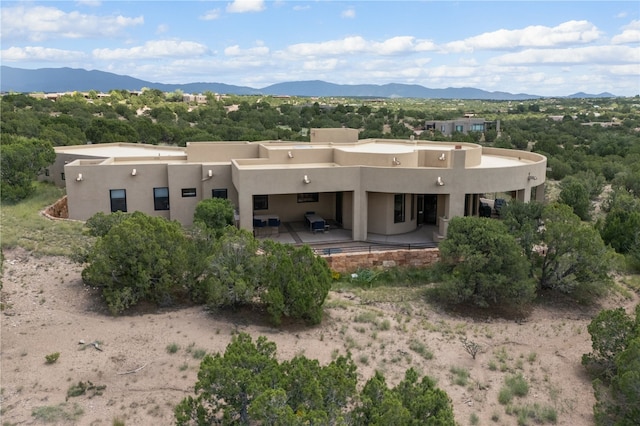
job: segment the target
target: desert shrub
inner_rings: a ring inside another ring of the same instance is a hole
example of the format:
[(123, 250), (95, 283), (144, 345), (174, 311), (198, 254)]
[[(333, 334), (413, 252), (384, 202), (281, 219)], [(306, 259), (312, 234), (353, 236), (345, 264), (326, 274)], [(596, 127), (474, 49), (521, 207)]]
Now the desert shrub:
[(532, 301), (535, 295), (535, 284), (529, 277), (529, 265), (514, 237), (508, 233), (506, 226), (501, 222), (487, 218), (467, 217), (455, 217), (450, 222), (446, 239), (440, 245), (441, 267), (448, 272), (444, 277), (444, 281), (438, 285), (436, 295), (450, 303), (472, 303), (481, 307), (497, 306), (502, 304), (523, 305)]
[(186, 237), (180, 224), (160, 217), (152, 217), (136, 211), (128, 218), (113, 226), (104, 236), (99, 238), (89, 253), (86, 266), (82, 272), (83, 281), (88, 285), (100, 288), (110, 310), (115, 316), (144, 299), (160, 305), (170, 305), (176, 297), (184, 296), (200, 274), (195, 266), (202, 254), (194, 250), (193, 242)]
[(529, 388), (528, 384), (525, 378), (520, 374), (513, 375), (505, 377), (505, 383), (508, 388), (512, 391), (515, 396), (522, 397), (526, 396), (528, 394)]
[(452, 367), (451, 366), (450, 371), (453, 375), (453, 382), (457, 385), (462, 386), (466, 386), (468, 382), (469, 376), (469, 372), (466, 368), (460, 367)]
[(425, 344), (418, 340), (414, 339), (409, 342), (409, 348), (420, 355), (425, 359), (429, 360), (433, 359), (433, 352), (431, 352)]
[(114, 226), (129, 218), (131, 214), (119, 211), (110, 213), (99, 212), (90, 217), (85, 223), (85, 225), (88, 229), (90, 235), (98, 237), (105, 236), (110, 230)]
[(45, 356), (45, 359), (47, 364), (51, 364), (55, 363), (58, 359), (60, 355), (59, 351), (54, 353), (52, 353)]
[(330, 289), (332, 281), (330, 269), (325, 259), (315, 255), (309, 246), (296, 247), (266, 240), (262, 245), (264, 262), (261, 274), (261, 282), (266, 290), (261, 295), (261, 299), (270, 315), (274, 324), (280, 324), (283, 317), (302, 319), (311, 324), (317, 324), (321, 322), (323, 305)]
[(81, 406), (76, 403), (71, 405), (66, 403), (62, 403), (54, 406), (40, 406), (32, 408), (32, 415), (34, 418), (46, 423), (75, 422), (79, 419), (84, 412)]
[(196, 206), (194, 213), (194, 223), (201, 223), (209, 229), (219, 234), (227, 226), (234, 224), (234, 207), (230, 200), (221, 198), (208, 198), (200, 201)]

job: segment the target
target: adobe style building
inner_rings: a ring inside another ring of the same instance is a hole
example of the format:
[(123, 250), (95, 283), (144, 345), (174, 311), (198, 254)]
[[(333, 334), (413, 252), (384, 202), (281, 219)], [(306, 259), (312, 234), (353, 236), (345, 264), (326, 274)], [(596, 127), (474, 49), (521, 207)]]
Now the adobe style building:
[(450, 136), (455, 132), (466, 134), (470, 132), (478, 132), (483, 133), (490, 129), (495, 129), (499, 134), (500, 130), (500, 121), (487, 121), (483, 118), (474, 118), (470, 116), (468, 116), (454, 120), (445, 120), (425, 121), (425, 131), (440, 131), (445, 136)]
[(140, 211), (191, 225), (196, 205), (200, 200), (213, 197), (227, 198), (236, 206), (238, 226), (248, 230), (254, 229), (254, 218), (276, 217), (283, 222), (300, 222), (311, 214), (351, 231), (353, 240), (365, 241), (368, 233), (387, 235), (407, 233), (424, 224), (437, 226), (439, 238), (445, 236), (449, 219), (456, 216), (479, 215), (480, 198), (486, 194), (507, 192), (515, 199), (527, 202), (533, 197), (543, 200), (547, 159), (540, 154), (524, 151), (483, 147), (477, 144), (403, 140), (372, 139), (358, 140), (358, 131), (354, 129), (310, 129), (311, 143), (272, 141), (250, 142), (190, 142), (185, 148), (123, 143), (56, 147), (57, 160), (47, 171), (48, 179), (67, 188), (69, 219), (86, 220), (97, 212)]

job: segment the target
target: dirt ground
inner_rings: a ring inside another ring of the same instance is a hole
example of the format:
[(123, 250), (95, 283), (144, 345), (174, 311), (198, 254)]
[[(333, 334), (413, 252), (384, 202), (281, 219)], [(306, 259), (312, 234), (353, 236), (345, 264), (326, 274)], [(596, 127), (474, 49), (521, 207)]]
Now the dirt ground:
[[(82, 285), (79, 265), (60, 257), (37, 257), (19, 248), (5, 252), (1, 322), (1, 417), (3, 425), (57, 423), (87, 425), (167, 425), (173, 423), (173, 407), (193, 390), (202, 353), (223, 352), (235, 332), (248, 332), (255, 338), (263, 334), (277, 345), (279, 358), (288, 359), (299, 353), (327, 364), (337, 354), (351, 351), (363, 383), (376, 369), (383, 371), (390, 386), (398, 382), (410, 366), (435, 378), (452, 399), (458, 424), (515, 425), (518, 418), (497, 401), (506, 376), (521, 373), (529, 385), (528, 395), (511, 401), (513, 406), (548, 407), (557, 413), (557, 425), (592, 425), (593, 394), (590, 381), (580, 363), (581, 355), (590, 351), (590, 338), (585, 326), (601, 307), (576, 308), (557, 303), (536, 308), (523, 320), (470, 318), (443, 312), (424, 301), (417, 290), (398, 290), (392, 299), (376, 299), (375, 292), (330, 292), (323, 323), (315, 328), (293, 323), (274, 329), (258, 312), (208, 313), (202, 306), (173, 309), (141, 308), (131, 315), (110, 317), (98, 294)], [(481, 345), (475, 360), (462, 348), (461, 336)], [(67, 398), (68, 389), (80, 382), (90, 386), (83, 395)], [(637, 301), (617, 297), (607, 301), (607, 306), (633, 307)], [(44, 356), (60, 352), (58, 361), (47, 364)]]

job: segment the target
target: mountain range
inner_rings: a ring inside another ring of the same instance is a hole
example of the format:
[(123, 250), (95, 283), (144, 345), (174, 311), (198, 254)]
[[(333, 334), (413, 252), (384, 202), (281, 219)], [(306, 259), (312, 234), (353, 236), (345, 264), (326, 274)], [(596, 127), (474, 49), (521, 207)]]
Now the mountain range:
[[(515, 94), (497, 91), (492, 92), (470, 87), (458, 88), (433, 89), (418, 85), (400, 84), (393, 83), (382, 85), (365, 84), (349, 85), (336, 84), (317, 80), (288, 82), (275, 84), (261, 88), (255, 88), (210, 82), (199, 82), (180, 84), (170, 84), (151, 82), (127, 76), (96, 70), (65, 68), (44, 68), (32, 70), (0, 66), (0, 91), (4, 93), (13, 92), (27, 93), (34, 92), (52, 93), (95, 90), (101, 92), (107, 92), (111, 90), (140, 90), (144, 87), (169, 92), (180, 90), (185, 93), (203, 93), (209, 91), (213, 93), (243, 95), (273, 95), (311, 97), (329, 97), (419, 98), (438, 99), (518, 100), (537, 99), (543, 96), (521, 93)], [(573, 98), (592, 98), (615, 97), (612, 93), (588, 94), (580, 92), (566, 97)]]

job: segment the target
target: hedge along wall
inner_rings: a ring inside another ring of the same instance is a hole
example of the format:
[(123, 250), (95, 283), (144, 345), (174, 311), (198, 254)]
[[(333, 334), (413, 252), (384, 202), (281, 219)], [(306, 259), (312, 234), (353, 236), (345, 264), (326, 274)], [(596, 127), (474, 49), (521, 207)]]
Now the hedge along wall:
[(321, 256), (326, 259), (331, 269), (341, 273), (349, 273), (357, 271), (359, 269), (385, 269), (395, 267), (426, 267), (438, 262), (440, 258), (440, 254), (438, 248), (428, 248), (426, 249), (414, 249), (410, 250), (406, 249), (387, 251), (360, 253), (341, 253)]

